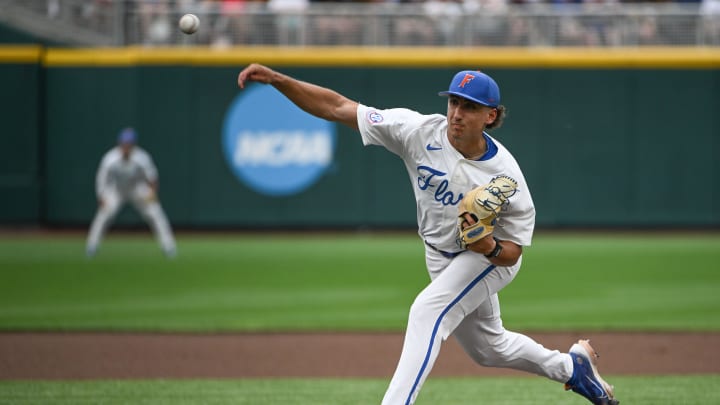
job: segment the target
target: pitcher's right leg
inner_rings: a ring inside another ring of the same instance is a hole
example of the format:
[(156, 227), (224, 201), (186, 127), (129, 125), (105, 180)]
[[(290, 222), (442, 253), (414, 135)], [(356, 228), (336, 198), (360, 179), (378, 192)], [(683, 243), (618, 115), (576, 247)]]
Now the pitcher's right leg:
[(513, 279), (494, 272), (495, 266), (490, 264), (484, 256), (471, 253), (464, 253), (454, 259), (451, 264), (420, 293), (411, 307), (404, 344), (398, 365), (383, 400), (382, 405), (406, 405), (413, 404), (436, 360), (442, 343), (453, 331), (466, 315), (488, 298), (489, 294), (496, 292)]

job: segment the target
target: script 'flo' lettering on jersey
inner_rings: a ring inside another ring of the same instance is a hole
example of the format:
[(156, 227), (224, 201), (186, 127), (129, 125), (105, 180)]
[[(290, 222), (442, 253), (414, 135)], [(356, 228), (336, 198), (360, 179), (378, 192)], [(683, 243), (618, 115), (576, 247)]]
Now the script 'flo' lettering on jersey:
[(462, 192), (455, 199), (455, 195), (452, 191), (448, 191), (449, 183), (448, 179), (443, 179), (438, 183), (436, 180), (448, 174), (446, 173), (427, 166), (422, 165), (417, 167), (417, 170), (420, 175), (418, 178), (418, 187), (422, 190), (426, 190), (430, 188), (434, 188), (434, 196), (435, 200), (446, 206), (449, 205), (457, 205), (463, 197)]
[(471, 74), (465, 74), (464, 78), (463, 79), (457, 87), (464, 88), (466, 84), (467, 84), (475, 78), (475, 76)]

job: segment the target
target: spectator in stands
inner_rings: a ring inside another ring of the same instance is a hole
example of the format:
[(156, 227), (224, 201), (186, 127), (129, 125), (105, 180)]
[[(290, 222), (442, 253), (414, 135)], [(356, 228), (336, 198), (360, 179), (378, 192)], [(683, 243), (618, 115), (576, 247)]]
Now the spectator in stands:
[(662, 43), (659, 32), (658, 33), (657, 19), (653, 16), (643, 16), (639, 21), (637, 25), (637, 45), (658, 45)]
[(302, 37), (305, 33), (305, 28), (306, 20), (304, 14), (309, 5), (309, 0), (268, 0), (268, 10), (275, 14), (276, 20), (277, 37), (280, 45), (295, 44), (301, 44), (304, 42)]
[(168, 44), (171, 38), (173, 31), (173, 26), (170, 20), (170, 16), (171, 8), (168, 2), (160, 0), (143, 0), (138, 6), (138, 14), (140, 18), (140, 29), (143, 34), (141, 36), (145, 45), (161, 45)]
[(434, 22), (436, 30), (439, 36), (437, 44), (442, 45), (450, 45), (458, 43), (457, 35), (459, 34), (458, 29), (460, 25), (459, 22), (464, 13), (461, 4), (458, 0), (427, 0), (424, 6), (424, 10), (430, 19)]
[(702, 3), (700, 7), (701, 19), (701, 43), (704, 45), (720, 45), (720, 0), (702, 0)]
[(340, 9), (335, 9), (338, 13), (332, 15), (314, 16), (312, 20), (311, 25), (317, 45), (353, 45), (362, 44), (362, 21), (356, 17), (355, 12), (357, 8), (352, 7), (352, 4), (358, 2), (353, 0), (311, 0), (313, 4), (324, 3), (342, 3), (350, 5), (346, 10)]
[[(485, 46), (504, 45), (510, 40), (508, 31), (514, 19), (508, 14), (509, 10), (507, 0), (464, 0), (462, 6), (464, 15), (471, 15), (474, 17), (466, 21), (472, 33), (472, 45), (481, 45)], [(514, 28), (521, 28), (517, 24)], [(520, 20), (522, 24), (526, 20)]]
[(403, 2), (406, 12), (400, 15), (395, 16), (391, 19), (392, 31), (391, 43), (395, 45), (411, 46), (418, 45), (424, 45), (428, 46), (436, 44), (437, 36), (435, 25), (428, 16), (422, 9), (425, 0), (411, 0)]

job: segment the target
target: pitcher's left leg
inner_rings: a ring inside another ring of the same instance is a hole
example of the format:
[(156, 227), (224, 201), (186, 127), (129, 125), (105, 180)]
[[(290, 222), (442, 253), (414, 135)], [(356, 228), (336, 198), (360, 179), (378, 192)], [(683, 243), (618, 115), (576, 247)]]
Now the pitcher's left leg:
[(562, 383), (568, 381), (572, 374), (572, 360), (568, 354), (555, 350), (549, 350), (526, 335), (509, 331), (504, 328), (500, 317), (499, 300), (497, 294), (493, 294), (486, 302), (482, 303), (474, 313), (466, 317), (453, 334), (468, 355), (477, 363), (483, 366), (508, 368), (524, 371), (543, 376)]

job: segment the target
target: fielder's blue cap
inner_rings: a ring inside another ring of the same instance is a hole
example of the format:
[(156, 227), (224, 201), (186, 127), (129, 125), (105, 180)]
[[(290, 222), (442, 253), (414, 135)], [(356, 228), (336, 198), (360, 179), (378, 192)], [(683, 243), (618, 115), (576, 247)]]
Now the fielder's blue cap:
[(500, 104), (500, 94), (498, 85), (491, 77), (479, 71), (475, 71), (465, 70), (457, 73), (453, 78), (450, 84), (448, 91), (444, 91), (437, 93), (441, 96), (445, 96), (454, 95), (487, 106), (495, 108)]
[(121, 130), (119, 134), (117, 139), (118, 143), (122, 144), (131, 143), (136, 143), (137, 137), (136, 131), (132, 128), (128, 127)]

